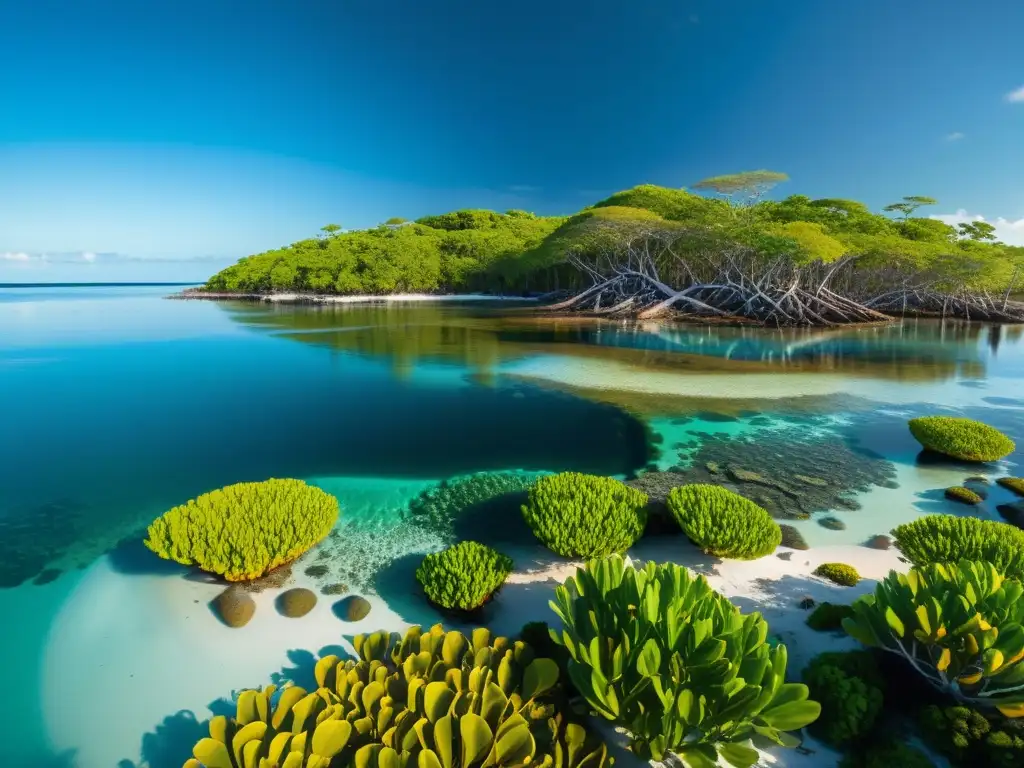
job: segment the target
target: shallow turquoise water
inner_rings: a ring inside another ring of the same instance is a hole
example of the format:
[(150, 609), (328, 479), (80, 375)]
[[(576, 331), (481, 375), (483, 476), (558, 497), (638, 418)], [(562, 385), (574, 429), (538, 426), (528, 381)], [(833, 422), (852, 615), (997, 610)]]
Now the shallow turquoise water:
[[(925, 323), (836, 334), (767, 333), (575, 323), (537, 324), (486, 306), (272, 307), (163, 300), (166, 288), (0, 289), (0, 402), (5, 412), (0, 444), (0, 614), (8, 618), (2, 638), (10, 694), (0, 704), (0, 722), (7, 723), (9, 765), (73, 765), (90, 768), (117, 764), (88, 733), (114, 733), (119, 743), (108, 751), (131, 765), (179, 765), (186, 755), (143, 750), (161, 718), (192, 705), (183, 691), (135, 690), (130, 679), (142, 672), (127, 664), (122, 683), (83, 649), (81, 658), (60, 660), (79, 646), (119, 645), (125, 659), (143, 658), (160, 622), (132, 600), (134, 588), (159, 591), (182, 576), (132, 547), (146, 523), (169, 507), (223, 484), (275, 476), (303, 477), (338, 495), (345, 513), (334, 558), (352, 557), (364, 571), (403, 553), (437, 546), (427, 535), (395, 527), (410, 499), (442, 479), (479, 470), (582, 471), (627, 477), (650, 465), (684, 471), (707, 450), (744, 438), (792, 451), (793, 440), (818, 449), (839, 444), (893, 468), (894, 486), (856, 490), (861, 510), (837, 512), (848, 528), (837, 532), (817, 525), (819, 513), (794, 523), (811, 543), (856, 543), (926, 511), (966, 512), (941, 499), (941, 489), (977, 471), (966, 467), (921, 465), (904, 423), (913, 414), (946, 410), (987, 420), (1024, 443), (1024, 342), (1012, 332)], [(64, 709), (55, 658), (82, 674)], [(212, 632), (213, 617), (202, 610), (190, 616), (190, 631)], [(1019, 473), (1020, 451), (988, 474)], [(131, 630), (104, 636), (104, 616), (114, 616)], [(976, 514), (994, 516), (998, 492)], [(643, 420), (650, 424), (660, 456), (647, 441)], [(144, 708), (145, 714), (138, 729), (127, 715)], [(261, 682), (240, 678), (237, 687)]]

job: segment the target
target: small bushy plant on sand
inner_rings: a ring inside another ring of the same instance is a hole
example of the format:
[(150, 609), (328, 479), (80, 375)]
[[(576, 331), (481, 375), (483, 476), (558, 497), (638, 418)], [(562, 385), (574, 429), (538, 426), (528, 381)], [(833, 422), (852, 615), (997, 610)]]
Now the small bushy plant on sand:
[(524, 518), (536, 537), (553, 552), (564, 557), (590, 558), (626, 551), (642, 535), (647, 519), (647, 495), (615, 479), (572, 472), (566, 472), (538, 479), (530, 489), (527, 502), (522, 508)]
[(860, 580), (859, 572), (852, 566), (841, 563), (823, 563), (813, 570), (813, 574), (821, 577), (841, 586), (855, 586)]
[(981, 422), (965, 418), (942, 416), (926, 416), (910, 420), (909, 427), (912, 434), (926, 450), (967, 461), (984, 462), (996, 461), (1015, 451), (1015, 444), (1010, 438), (995, 428)]
[(464, 611), (470, 611), (480, 607), (503, 585), (513, 567), (512, 559), (491, 548), (477, 542), (465, 541), (439, 552), (426, 555), (416, 572), (416, 577), (430, 601), (443, 608)]
[(687, 537), (707, 554), (728, 559), (756, 559), (772, 553), (781, 543), (782, 535), (780, 527), (768, 512), (753, 502), (723, 487), (710, 484), (691, 484), (672, 489), (666, 501), (669, 509)]
[(1012, 525), (997, 521), (940, 514), (926, 516), (896, 527), (892, 532), (898, 549), (911, 564), (919, 566), (935, 563), (955, 562), (964, 559), (990, 562), (1006, 577), (1024, 578), (1024, 531)]
[(245, 581), (257, 578), (282, 565), (294, 560), (326, 537), (338, 519), (339, 505), (336, 497), (297, 479), (271, 479), (267, 481), (235, 484), (202, 495), (165, 513), (149, 526), (145, 545), (161, 557), (187, 565), (193, 565), (231, 581)]

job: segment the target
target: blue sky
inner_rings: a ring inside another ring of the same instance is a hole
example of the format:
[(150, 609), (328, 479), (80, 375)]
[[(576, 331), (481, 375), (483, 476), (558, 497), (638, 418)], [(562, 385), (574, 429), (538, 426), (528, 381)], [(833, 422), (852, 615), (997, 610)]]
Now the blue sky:
[(941, 201), (931, 213), (953, 217), (984, 216), (1024, 244), (1024, 89), (1024, 2), (1003, 0), (969, 6), (944, 0), (868, 0), (858, 3), (738, 0), (522, 1), (511, 6), (468, 0), (381, 3), (260, 0), (63, 0), (0, 0), (0, 281), (202, 279), (224, 263), (307, 236), (329, 221), (361, 228), (395, 215), (411, 217), (467, 206), (569, 213), (613, 191), (646, 182), (682, 187), (709, 175), (764, 167), (787, 172), (793, 179), (778, 192), (858, 198), (877, 208), (906, 194), (932, 195)]

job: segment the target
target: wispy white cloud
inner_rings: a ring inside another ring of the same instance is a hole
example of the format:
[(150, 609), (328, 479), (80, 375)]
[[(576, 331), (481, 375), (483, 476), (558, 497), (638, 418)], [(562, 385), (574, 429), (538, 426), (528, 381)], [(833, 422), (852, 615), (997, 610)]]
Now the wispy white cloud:
[(23, 252), (0, 252), (0, 261), (4, 261), (22, 263), (33, 261), (33, 256)]
[(1022, 86), (1010, 92), (1006, 96), (1006, 100), (1012, 103), (1017, 103), (1024, 102), (1024, 84)]
[(945, 140), (949, 142), (954, 142), (959, 141), (967, 137), (965, 134), (959, 131), (955, 131), (950, 133), (945, 136)]
[(930, 218), (942, 221), (952, 226), (962, 223), (984, 221), (992, 225), (995, 229), (994, 234), (998, 240), (1009, 245), (1024, 246), (1024, 217), (1016, 220), (1010, 220), (1003, 217), (999, 217), (990, 220), (981, 215), (970, 215), (965, 209), (958, 209), (956, 213), (933, 215)]
[(87, 251), (44, 253), (33, 253), (21, 251), (0, 252), (0, 262), (29, 265), (64, 264), (85, 266), (130, 263), (180, 263), (184, 264), (201, 263), (230, 262), (234, 260), (211, 256), (174, 258), (168, 257), (138, 257), (110, 252), (97, 252)]

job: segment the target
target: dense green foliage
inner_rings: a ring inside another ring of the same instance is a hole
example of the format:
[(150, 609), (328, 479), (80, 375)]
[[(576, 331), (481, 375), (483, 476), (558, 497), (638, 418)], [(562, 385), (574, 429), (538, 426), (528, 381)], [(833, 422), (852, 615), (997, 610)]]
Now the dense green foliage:
[(780, 527), (768, 512), (753, 502), (723, 487), (709, 484), (691, 484), (672, 489), (667, 498), (667, 506), (687, 537), (706, 553), (718, 557), (732, 559), (756, 559), (772, 553), (781, 543), (782, 533)]
[(326, 537), (338, 519), (339, 507), (336, 497), (296, 479), (271, 479), (263, 482), (234, 484), (202, 495), (168, 511), (149, 526), (145, 545), (161, 557), (223, 576), (227, 581), (245, 581), (260, 577), (277, 567), (294, 560)]
[(798, 742), (788, 733), (815, 721), (821, 707), (809, 699), (806, 685), (785, 683), (787, 652), (784, 645), (768, 645), (768, 625), (759, 614), (747, 615), (710, 587), (703, 576), (696, 576), (680, 565), (647, 563), (642, 570), (617, 554), (589, 562), (557, 589), (552, 606), (564, 627), (559, 639), (570, 655), (568, 667), (571, 683), (597, 713), (629, 731), (632, 750), (642, 758), (662, 761), (670, 752), (678, 756), (684, 765), (697, 768), (721, 763), (749, 768), (759, 756), (746, 742), (756, 735), (788, 747)]
[(925, 449), (961, 460), (983, 462), (995, 461), (1008, 455), (1014, 451), (1016, 445), (1007, 436), (993, 427), (971, 419), (942, 416), (927, 416), (910, 420), (909, 427), (912, 434)]
[(463, 541), (440, 552), (426, 555), (416, 572), (416, 578), (430, 601), (443, 608), (470, 611), (480, 607), (503, 585), (513, 567), (512, 559), (478, 542)]
[(981, 765), (990, 768), (1017, 768), (1024, 765), (1024, 728), (1009, 720), (998, 718), (964, 706), (941, 707), (936, 705), (930, 705), (923, 710), (920, 717), (921, 732), (926, 742), (938, 752), (950, 758), (954, 765), (970, 768)]
[(989, 562), (1007, 577), (1024, 579), (1024, 531), (1007, 523), (968, 517), (939, 514), (926, 516), (896, 527), (892, 532), (896, 546), (911, 564), (918, 566), (934, 563), (956, 562), (961, 559)]
[[(797, 262), (856, 256), (861, 265), (909, 268), (980, 288), (1005, 289), (1016, 267), (1024, 263), (1024, 249), (991, 242), (981, 228), (958, 229), (936, 220), (911, 216), (916, 210), (899, 208), (900, 220), (872, 212), (859, 202), (839, 199), (813, 199), (800, 195), (743, 206), (677, 189), (643, 185), (614, 194), (571, 217), (541, 217), (522, 211), (462, 210), (407, 222), (396, 217), (373, 229), (345, 232), (331, 224), (317, 237), (245, 258), (209, 279), (210, 290), (246, 292), (291, 291), (349, 294), (484, 290), (492, 291), (547, 290), (585, 284), (586, 278), (564, 264), (566, 254), (599, 250), (612, 236), (608, 225), (651, 224), (678, 229), (677, 252), (745, 245), (766, 256), (787, 255)], [(742, 198), (771, 182), (771, 171), (706, 179), (704, 191)]]
[(823, 653), (814, 658), (802, 674), (813, 698), (821, 704), (821, 715), (811, 728), (815, 734), (831, 745), (842, 748), (870, 733), (882, 711), (884, 684), (874, 663), (872, 653), (865, 651), (856, 651), (848, 653)]
[(852, 609), (849, 605), (824, 602), (817, 605), (806, 621), (807, 625), (816, 631), (838, 631), (842, 629), (842, 620), (852, 615)]
[(521, 768), (527, 765), (548, 768), (605, 768), (608, 762), (607, 748), (580, 724), (569, 721), (563, 702), (553, 696), (560, 674), (553, 660), (536, 656), (530, 647), (478, 628), (470, 637), (437, 626), (424, 633), (417, 625), (403, 635), (381, 632), (352, 638), (358, 658), (342, 661), (336, 655), (319, 658), (314, 669), (318, 689), (310, 694), (296, 686), (239, 692), (235, 717), (214, 716), (209, 725), (210, 736), (197, 742), (186, 768), (259, 768), (268, 765), (296, 768), (397, 768), (401, 766), (480, 768)]
[(838, 768), (935, 768), (935, 764), (925, 753), (901, 740), (893, 738), (876, 745), (869, 746), (862, 752), (846, 755), (840, 763)]
[(591, 558), (625, 551), (642, 535), (647, 521), (647, 495), (612, 478), (569, 472), (539, 478), (530, 489), (527, 502), (522, 508), (524, 518), (536, 537), (553, 552), (565, 557)]
[(961, 486), (951, 486), (944, 491), (945, 498), (956, 501), (966, 504), (973, 505), (980, 504), (983, 500), (977, 493), (968, 488)]
[(988, 709), (995, 707), (1006, 717), (1024, 717), (1024, 587), (1019, 580), (1005, 578), (991, 563), (965, 561), (914, 567), (906, 575), (893, 572), (877, 585), (875, 592), (857, 599), (852, 606), (854, 615), (842, 623), (849, 634), (866, 645), (889, 651), (903, 658), (935, 688), (972, 705)]
[(852, 566), (841, 563), (823, 563), (814, 569), (813, 574), (821, 577), (841, 586), (855, 586), (860, 580), (859, 572)]

